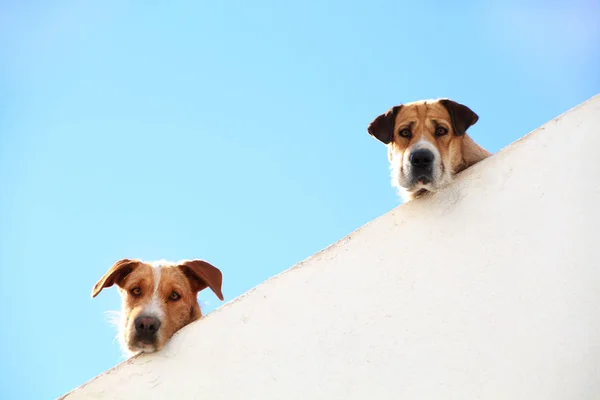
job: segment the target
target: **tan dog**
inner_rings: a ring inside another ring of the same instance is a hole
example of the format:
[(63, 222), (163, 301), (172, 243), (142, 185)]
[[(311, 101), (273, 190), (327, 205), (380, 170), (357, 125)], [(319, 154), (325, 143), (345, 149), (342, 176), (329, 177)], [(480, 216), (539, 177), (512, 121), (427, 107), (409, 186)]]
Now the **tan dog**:
[(146, 263), (139, 260), (124, 259), (115, 263), (110, 269), (94, 286), (91, 296), (96, 297), (104, 288), (117, 285), (122, 298), (122, 312), (120, 318), (120, 326), (119, 339), (124, 350), (131, 353), (160, 351), (177, 330), (202, 317), (197, 298), (198, 292), (209, 286), (220, 300), (224, 300), (221, 290), (222, 282), (222, 274), (220, 270), (205, 261), (199, 260), (182, 261), (177, 263), (162, 261)]
[(448, 99), (424, 100), (396, 106), (374, 119), (368, 127), (368, 133), (387, 145), (392, 177), (392, 185), (398, 188), (406, 202), (428, 192), (435, 192), (448, 184), (453, 179), (454, 175), (489, 156), (489, 152), (477, 145), (466, 133), (467, 129), (478, 121), (478, 116), (468, 107)]

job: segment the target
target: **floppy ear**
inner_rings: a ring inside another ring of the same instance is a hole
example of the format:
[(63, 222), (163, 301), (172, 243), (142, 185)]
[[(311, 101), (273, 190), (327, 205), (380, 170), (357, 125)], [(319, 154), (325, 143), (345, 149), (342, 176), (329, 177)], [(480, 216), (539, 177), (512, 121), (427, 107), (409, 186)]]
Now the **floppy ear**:
[(190, 261), (186, 261), (179, 265), (179, 266), (190, 282), (193, 291), (198, 292), (208, 287), (212, 290), (221, 301), (225, 301), (221, 290), (222, 284), (222, 274), (220, 270), (204, 260), (192, 260)]
[(92, 291), (91, 296), (93, 298), (97, 296), (104, 288), (109, 287), (115, 284), (119, 285), (122, 280), (141, 264), (141, 261), (137, 260), (123, 259), (116, 262), (107, 272), (95, 285)]
[(465, 134), (467, 129), (478, 121), (478, 115), (466, 106), (448, 99), (442, 99), (438, 101), (447, 109), (447, 110), (451, 118), (454, 131), (455, 135), (460, 136)]
[(402, 105), (398, 105), (393, 107), (384, 114), (380, 115), (372, 121), (368, 127), (368, 132), (369, 134), (385, 144), (389, 144), (393, 138), (393, 132), (395, 124), (395, 120), (396, 116), (400, 109), (401, 109)]

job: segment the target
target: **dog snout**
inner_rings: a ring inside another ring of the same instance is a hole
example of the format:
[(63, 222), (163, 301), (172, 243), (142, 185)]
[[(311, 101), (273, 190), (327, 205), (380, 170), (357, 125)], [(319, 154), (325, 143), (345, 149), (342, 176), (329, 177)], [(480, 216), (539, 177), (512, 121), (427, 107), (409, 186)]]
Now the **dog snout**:
[(433, 176), (433, 166), (435, 158), (433, 152), (427, 149), (417, 149), (410, 153), (409, 159), (411, 166), (411, 173), (412, 177), (415, 181), (423, 184), (427, 184), (431, 183)]
[(434, 154), (430, 150), (422, 149), (413, 151), (410, 155), (409, 160), (412, 166), (416, 168), (424, 169), (428, 169), (432, 167), (434, 159)]
[(153, 338), (153, 337), (161, 326), (161, 322), (157, 318), (150, 316), (141, 316), (136, 318), (134, 322), (136, 331), (139, 336), (145, 338)]

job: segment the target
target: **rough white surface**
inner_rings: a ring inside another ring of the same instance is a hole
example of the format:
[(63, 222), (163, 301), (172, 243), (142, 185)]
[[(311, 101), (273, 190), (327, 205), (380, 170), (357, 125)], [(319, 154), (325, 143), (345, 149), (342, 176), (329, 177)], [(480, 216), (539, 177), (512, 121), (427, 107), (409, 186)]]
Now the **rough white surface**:
[(452, 186), (437, 194), (403, 205), (356, 231), (333, 246), (268, 281), (181, 331), (161, 353), (138, 357), (121, 364), (67, 395), (67, 399), (341, 399), (600, 399), (600, 162), (600, 96), (596, 96), (488, 159), (464, 172)]

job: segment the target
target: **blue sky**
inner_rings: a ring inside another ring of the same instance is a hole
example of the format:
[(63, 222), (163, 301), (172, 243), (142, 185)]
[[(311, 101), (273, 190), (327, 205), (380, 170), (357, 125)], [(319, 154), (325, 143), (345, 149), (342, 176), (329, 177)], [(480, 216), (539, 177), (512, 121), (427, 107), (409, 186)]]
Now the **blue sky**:
[[(481, 118), (468, 132), (492, 153), (600, 91), (600, 2), (596, 1), (372, 1), (368, 2), (308, 0), (302, 2), (250, 1), (54, 1), (0, 2), (0, 327), (0, 398), (39, 399), (58, 396), (120, 362), (120, 352), (104, 311), (119, 309), (119, 294), (111, 288), (92, 301), (90, 289), (112, 263), (121, 258), (161, 259), (204, 258), (223, 270), (225, 300), (230, 300), (397, 206), (400, 201), (390, 186), (385, 147), (365, 133), (369, 121), (395, 104), (426, 98), (449, 97), (470, 106)], [(221, 305), (211, 291), (199, 295), (206, 313)]]

